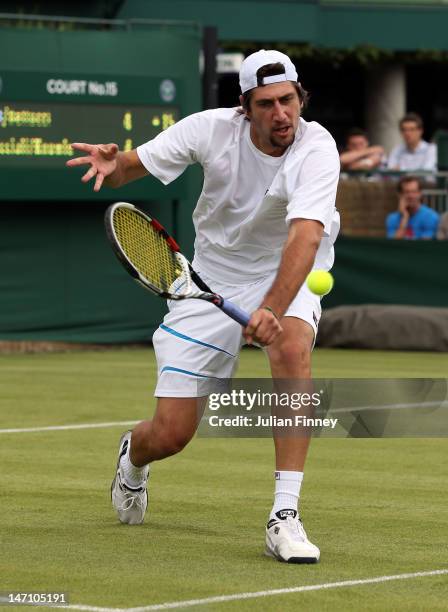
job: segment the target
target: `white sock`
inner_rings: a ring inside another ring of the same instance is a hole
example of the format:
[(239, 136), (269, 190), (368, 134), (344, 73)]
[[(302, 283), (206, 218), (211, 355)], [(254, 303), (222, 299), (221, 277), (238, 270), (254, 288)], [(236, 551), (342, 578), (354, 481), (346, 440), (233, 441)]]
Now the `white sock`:
[(130, 459), (130, 444), (129, 442), (126, 453), (121, 457), (120, 461), (120, 465), (125, 483), (131, 487), (137, 488), (143, 484), (146, 479), (148, 475), (149, 469), (149, 465), (141, 467), (137, 467), (133, 465)]
[(274, 516), (279, 510), (292, 509), (298, 512), (298, 502), (303, 476), (303, 472), (293, 471), (275, 471), (275, 494), (273, 507), (271, 511), (270, 519), (279, 517)]

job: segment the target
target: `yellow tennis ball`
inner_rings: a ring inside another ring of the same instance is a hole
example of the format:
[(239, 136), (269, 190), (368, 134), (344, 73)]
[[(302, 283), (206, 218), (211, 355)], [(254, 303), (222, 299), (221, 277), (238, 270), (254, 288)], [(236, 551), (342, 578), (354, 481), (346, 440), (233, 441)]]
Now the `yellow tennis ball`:
[(327, 294), (332, 290), (334, 283), (333, 275), (329, 272), (322, 270), (313, 270), (307, 277), (306, 281), (307, 285), (311, 292), (318, 295), (323, 296)]

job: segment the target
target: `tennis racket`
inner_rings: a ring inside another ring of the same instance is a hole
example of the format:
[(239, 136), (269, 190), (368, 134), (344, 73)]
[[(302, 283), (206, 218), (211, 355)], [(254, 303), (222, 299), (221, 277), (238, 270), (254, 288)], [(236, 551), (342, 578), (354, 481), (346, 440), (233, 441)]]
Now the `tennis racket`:
[(250, 315), (232, 303), (212, 291), (193, 269), (191, 265), (181, 253), (177, 243), (156, 220), (151, 218), (132, 204), (119, 202), (108, 207), (105, 214), (105, 222), (106, 232), (116, 255), (130, 275), (146, 289), (165, 299), (178, 300), (190, 298), (202, 299), (213, 304), (245, 328), (248, 324)]

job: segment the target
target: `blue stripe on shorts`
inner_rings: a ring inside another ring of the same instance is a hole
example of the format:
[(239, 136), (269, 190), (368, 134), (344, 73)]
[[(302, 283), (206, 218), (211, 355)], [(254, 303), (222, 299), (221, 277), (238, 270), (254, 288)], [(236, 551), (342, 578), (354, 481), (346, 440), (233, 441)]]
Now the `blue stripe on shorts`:
[(194, 338), (190, 337), (179, 332), (161, 323), (160, 328), (161, 329), (171, 334), (184, 340), (204, 346), (226, 354), (230, 356), (235, 358), (235, 355), (221, 348), (204, 342)]
[(180, 373), (196, 377), (205, 378), (213, 378), (217, 380), (221, 380), (217, 378), (212, 376), (208, 376), (194, 372), (189, 371), (171, 366), (165, 366), (161, 371), (161, 373), (168, 371), (171, 371)]

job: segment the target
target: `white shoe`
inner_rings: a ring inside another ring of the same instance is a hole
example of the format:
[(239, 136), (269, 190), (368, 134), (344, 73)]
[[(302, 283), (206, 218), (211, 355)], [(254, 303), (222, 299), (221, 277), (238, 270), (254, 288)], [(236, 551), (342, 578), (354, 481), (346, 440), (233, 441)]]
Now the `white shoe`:
[(319, 560), (320, 554), (320, 549), (309, 541), (301, 521), (296, 510), (289, 509), (279, 511), (275, 514), (276, 518), (269, 519), (266, 529), (266, 549), (265, 554), (284, 562), (293, 563), (315, 563)]
[(111, 496), (112, 504), (116, 511), (120, 522), (132, 525), (143, 523), (148, 501), (147, 488), (146, 490), (149, 470), (146, 470), (146, 475), (142, 485), (136, 488), (130, 486), (125, 482), (120, 465), (120, 459), (126, 453), (131, 437), (131, 431), (127, 431), (121, 437), (119, 445), (119, 449), (116, 473), (111, 486)]

